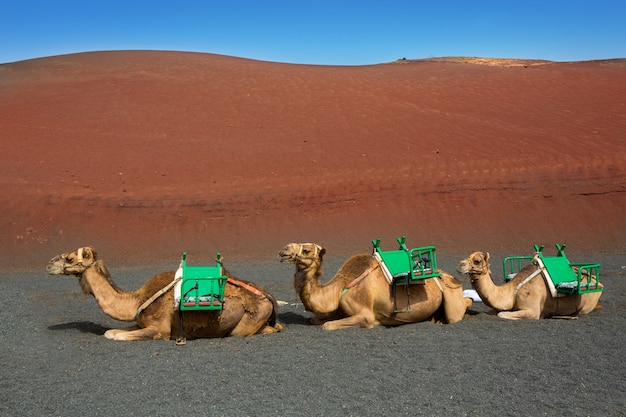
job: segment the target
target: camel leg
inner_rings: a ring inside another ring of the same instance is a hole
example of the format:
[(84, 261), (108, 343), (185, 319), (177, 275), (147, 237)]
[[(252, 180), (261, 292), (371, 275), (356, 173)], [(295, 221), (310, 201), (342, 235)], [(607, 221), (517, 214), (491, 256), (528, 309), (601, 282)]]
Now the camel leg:
[(311, 324), (316, 325), (321, 325), (329, 321), (337, 320), (343, 317), (343, 313), (342, 315), (338, 310), (331, 313), (321, 314), (315, 314), (311, 319)]
[(579, 302), (579, 314), (588, 314), (592, 311), (597, 308), (602, 308), (598, 304), (602, 292), (593, 293), (582, 295)]
[(112, 329), (106, 332), (105, 331), (105, 336), (109, 339), (121, 341), (129, 341), (152, 340), (165, 340), (169, 339), (169, 334), (165, 335), (160, 332), (157, 328), (153, 327), (140, 328), (137, 326), (132, 326), (125, 329)]
[(539, 319), (541, 314), (537, 311), (534, 311), (530, 309), (522, 309), (524, 310), (510, 311), (501, 311), (496, 315), (500, 318), (512, 320), (533, 319)]
[(472, 305), (473, 301), (471, 298), (463, 297), (463, 289), (461, 283), (459, 282), (453, 277), (447, 274), (443, 274), (439, 281), (428, 280), (436, 284), (439, 283), (438, 287), (442, 294), (442, 304), (445, 322), (448, 323), (455, 323), (460, 321), (464, 318), (467, 311)]
[(237, 324), (230, 333), (231, 336), (248, 336), (256, 334), (261, 334), (274, 333), (278, 330), (274, 327), (268, 326), (267, 323), (273, 311), (273, 305), (270, 303), (263, 303), (255, 314), (252, 314), (245, 312)]
[(265, 322), (261, 322), (251, 317), (247, 312), (232, 330), (230, 333), (230, 336), (242, 336), (240, 337), (250, 336), (259, 333), (264, 326)]
[(444, 295), (443, 305), (444, 309), (444, 313), (446, 322), (450, 324), (455, 323), (460, 321), (464, 318), (467, 311), (473, 304), (473, 300), (470, 298), (462, 297), (462, 292), (459, 296), (455, 297), (451, 295), (453, 294)]
[(324, 330), (335, 330), (353, 327), (364, 328), (370, 329), (381, 324), (373, 317), (369, 317), (365, 315), (355, 315), (348, 317), (338, 320), (328, 321), (320, 327)]

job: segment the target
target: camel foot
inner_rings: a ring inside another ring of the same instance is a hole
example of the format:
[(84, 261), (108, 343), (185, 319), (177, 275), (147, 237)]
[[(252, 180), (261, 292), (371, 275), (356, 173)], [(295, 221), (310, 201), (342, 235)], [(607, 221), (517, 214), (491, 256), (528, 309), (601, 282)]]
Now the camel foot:
[(121, 329), (110, 329), (105, 332), (104, 335), (107, 339), (114, 340), (116, 339), (116, 335), (129, 330)]
[(108, 339), (119, 341), (129, 341), (152, 340), (165, 340), (169, 339), (169, 334), (165, 335), (159, 334), (157, 330), (153, 328), (140, 328), (137, 326), (133, 326), (123, 329), (112, 329), (105, 332), (104, 336)]
[(377, 321), (373, 320), (368, 320), (361, 316), (351, 316), (338, 320), (328, 321), (321, 326), (321, 329), (328, 331), (341, 329), (353, 327), (370, 329), (381, 324)]
[(283, 330), (284, 326), (277, 322), (275, 326), (269, 326), (269, 325), (262, 328), (258, 333), (259, 334), (270, 334), (279, 332)]
[(504, 319), (512, 320), (535, 319), (535, 320), (540, 318), (540, 314), (536, 314), (529, 310), (519, 310), (515, 311), (502, 311), (497, 314), (497, 317)]

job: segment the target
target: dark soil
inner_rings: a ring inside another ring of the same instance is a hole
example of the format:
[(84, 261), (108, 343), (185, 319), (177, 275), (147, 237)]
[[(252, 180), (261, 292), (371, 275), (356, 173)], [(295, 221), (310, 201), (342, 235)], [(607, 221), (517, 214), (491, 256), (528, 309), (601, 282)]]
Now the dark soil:
[[(280, 334), (235, 338), (190, 340), (185, 347), (176, 346), (173, 341), (115, 342), (102, 337), (106, 329), (126, 326), (104, 315), (91, 297), (83, 295), (73, 277), (47, 276), (43, 269), (6, 271), (0, 283), (0, 363), (1, 369), (0, 414), (30, 416), (187, 416), (191, 415), (232, 416), (521, 416), (625, 416), (626, 367), (623, 356), (626, 339), (626, 258), (621, 254), (596, 254), (580, 261), (602, 262), (601, 271), (606, 290), (601, 299), (602, 308), (575, 320), (504, 321), (490, 314), (483, 304), (475, 303), (468, 318), (454, 325), (419, 323), (394, 328), (356, 329), (326, 332), (308, 323), (309, 313), (305, 312), (291, 286), (292, 266), (270, 261), (231, 261), (226, 265), (234, 274), (257, 281), (288, 304), (281, 307), (279, 318), (288, 328)], [(119, 286), (132, 290), (154, 273), (176, 267), (176, 262), (162, 266), (109, 267)], [(440, 256), (440, 266), (451, 273), (462, 256)], [(327, 258), (325, 279), (329, 279), (340, 265), (339, 259)], [(495, 266), (494, 275), (502, 274)]]

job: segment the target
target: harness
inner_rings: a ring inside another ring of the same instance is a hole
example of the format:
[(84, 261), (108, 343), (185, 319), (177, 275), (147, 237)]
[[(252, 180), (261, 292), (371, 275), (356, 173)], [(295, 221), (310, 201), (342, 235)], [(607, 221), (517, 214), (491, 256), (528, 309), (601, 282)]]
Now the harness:
[(352, 281), (344, 288), (340, 294), (340, 298), (351, 288), (355, 286), (373, 271), (379, 267), (381, 266), (378, 262), (376, 265), (374, 265), (367, 269), (360, 275)]
[(141, 312), (144, 310), (162, 295), (176, 285), (180, 281), (182, 280), (182, 277), (177, 277), (171, 282), (166, 286), (157, 292), (144, 302), (138, 309), (135, 315), (134, 320), (136, 321)]
[[(163, 288), (154, 294), (141, 305), (138, 309), (135, 315), (134, 319), (135, 321), (143, 310), (144, 310), (160, 297), (175, 286), (178, 282), (182, 280), (182, 277), (177, 277), (171, 282)], [(242, 281), (238, 280), (234, 278), (228, 277), (226, 282), (249, 291), (261, 297), (266, 297), (266, 294), (254, 287)]]
[(228, 277), (226, 282), (247, 290), (261, 297), (267, 297), (266, 293), (265, 293), (250, 285), (244, 282), (231, 277)]

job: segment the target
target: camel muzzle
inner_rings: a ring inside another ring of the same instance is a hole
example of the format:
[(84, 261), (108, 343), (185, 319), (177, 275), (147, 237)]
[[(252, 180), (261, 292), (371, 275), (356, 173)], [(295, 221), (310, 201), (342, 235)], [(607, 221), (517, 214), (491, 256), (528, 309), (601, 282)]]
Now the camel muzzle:
[(289, 254), (283, 253), (282, 251), (278, 253), (277, 257), (280, 263), (288, 261), (293, 262), (294, 260), (294, 256)]
[(63, 272), (63, 268), (65, 263), (62, 260), (60, 255), (57, 255), (49, 261), (45, 268), (47, 273), (49, 274), (56, 275), (60, 274)]

